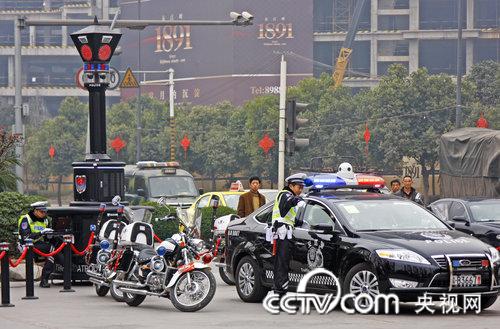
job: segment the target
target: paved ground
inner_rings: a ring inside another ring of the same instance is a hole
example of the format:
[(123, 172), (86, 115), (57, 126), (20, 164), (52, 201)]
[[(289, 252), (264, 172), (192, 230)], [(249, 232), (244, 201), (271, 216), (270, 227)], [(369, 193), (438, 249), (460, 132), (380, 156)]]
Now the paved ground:
[(241, 302), (234, 287), (227, 286), (218, 279), (217, 291), (213, 301), (204, 309), (196, 313), (183, 313), (176, 310), (169, 300), (149, 296), (142, 305), (136, 308), (130, 307), (123, 303), (117, 303), (110, 297), (97, 297), (92, 286), (75, 286), (75, 293), (60, 293), (61, 286), (54, 286), (48, 290), (36, 287), (35, 294), (40, 299), (27, 301), (20, 298), (25, 295), (25, 287), (17, 282), (11, 289), (11, 301), (16, 306), (12, 308), (0, 308), (0, 329), (35, 328), (104, 328), (108, 329), (119, 328), (187, 328), (278, 328), (323, 328), (327, 326), (331, 328), (384, 328), (461, 328), (498, 328), (500, 321), (500, 300), (488, 310), (478, 315), (443, 315), (436, 311), (435, 315), (415, 315), (414, 305), (402, 305), (400, 315), (348, 315), (340, 311), (335, 311), (327, 315), (290, 315), (286, 314), (270, 315), (263, 308), (261, 304), (248, 304)]

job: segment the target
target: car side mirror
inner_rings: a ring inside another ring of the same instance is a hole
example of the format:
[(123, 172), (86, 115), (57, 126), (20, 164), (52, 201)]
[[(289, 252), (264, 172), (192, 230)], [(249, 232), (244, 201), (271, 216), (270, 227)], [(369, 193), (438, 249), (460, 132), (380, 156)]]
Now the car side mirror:
[(455, 216), (451, 219), (456, 222), (466, 223), (464, 224), (469, 225), (469, 221), (463, 216)]
[(456, 228), (456, 223), (452, 221), (446, 221), (446, 225), (447, 224), (453, 228)]
[(203, 188), (199, 188), (198, 191), (200, 195), (204, 194), (205, 193)]
[(334, 231), (334, 230), (333, 226), (329, 225), (321, 224), (317, 224), (319, 225), (312, 225), (311, 228), (312, 230), (316, 230), (321, 231), (324, 233), (333, 233)]
[(137, 189), (137, 195), (143, 197), (145, 197), (145, 193), (144, 189)]

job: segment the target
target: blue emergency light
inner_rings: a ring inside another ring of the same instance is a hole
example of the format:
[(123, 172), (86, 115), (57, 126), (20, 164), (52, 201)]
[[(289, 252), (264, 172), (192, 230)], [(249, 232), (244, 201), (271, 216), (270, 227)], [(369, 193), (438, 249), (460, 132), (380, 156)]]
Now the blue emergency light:
[(315, 190), (326, 189), (331, 189), (344, 187), (348, 185), (346, 181), (342, 178), (334, 174), (319, 174), (306, 178), (305, 182), (305, 186)]

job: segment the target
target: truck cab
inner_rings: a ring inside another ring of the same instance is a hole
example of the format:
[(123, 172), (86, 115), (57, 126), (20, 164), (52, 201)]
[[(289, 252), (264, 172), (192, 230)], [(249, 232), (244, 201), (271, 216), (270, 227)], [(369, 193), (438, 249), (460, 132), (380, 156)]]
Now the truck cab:
[(156, 202), (162, 196), (166, 201), (167, 205), (177, 206), (179, 205), (184, 209), (190, 207), (200, 194), (195, 185), (193, 177), (190, 173), (180, 168), (178, 162), (141, 161), (134, 165), (129, 165), (125, 166), (125, 199), (132, 204), (137, 204), (143, 200)]

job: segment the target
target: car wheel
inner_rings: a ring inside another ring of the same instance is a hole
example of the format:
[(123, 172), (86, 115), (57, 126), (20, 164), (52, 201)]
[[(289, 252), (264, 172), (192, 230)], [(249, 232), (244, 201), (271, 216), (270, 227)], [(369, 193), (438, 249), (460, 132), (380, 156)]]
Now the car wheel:
[(234, 280), (232, 275), (228, 272), (226, 267), (220, 267), (219, 270), (219, 274), (221, 278), (227, 285), (231, 285), (231, 286), (235, 284)]
[(235, 283), (239, 297), (245, 302), (253, 303), (257, 302), (261, 302), (264, 297), (267, 293), (267, 289), (262, 284), (262, 270), (256, 261), (251, 256), (245, 256), (239, 261), (235, 275)]
[(498, 295), (494, 295), (492, 296), (482, 296), (481, 299), (481, 310), (484, 310), (492, 306), (496, 301), (498, 297)]
[[(368, 263), (362, 263), (356, 265), (349, 270), (344, 279), (343, 284), (343, 290), (344, 294), (352, 294), (355, 296), (365, 293), (369, 295), (373, 298), (380, 294), (379, 281), (377, 276), (374, 271), (372, 266)], [(360, 306), (363, 307), (367, 305), (368, 301), (360, 300)], [(353, 304), (353, 300), (349, 298), (348, 303), (352, 308)]]

